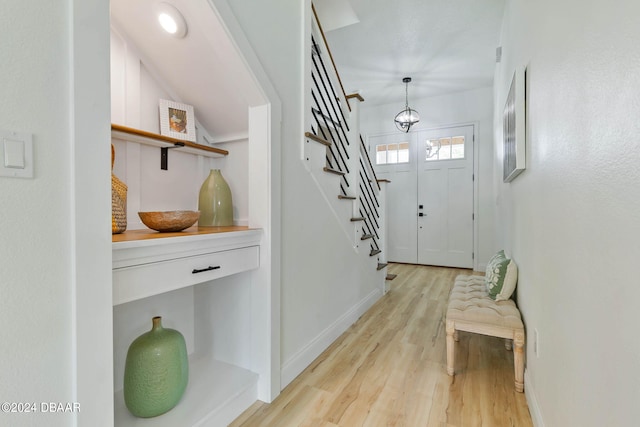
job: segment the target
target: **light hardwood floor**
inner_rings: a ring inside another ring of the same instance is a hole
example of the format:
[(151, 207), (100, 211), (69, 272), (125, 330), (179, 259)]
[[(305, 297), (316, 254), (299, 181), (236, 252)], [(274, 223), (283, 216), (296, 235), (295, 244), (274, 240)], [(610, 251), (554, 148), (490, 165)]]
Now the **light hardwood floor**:
[(448, 294), (456, 274), (471, 274), (470, 270), (396, 264), (391, 264), (387, 272), (398, 275), (391, 283), (391, 290), (324, 352), (270, 404), (256, 403), (232, 423), (231, 427), (283, 427), (296, 426), (313, 427), (400, 426), (409, 427), (532, 426), (524, 393), (514, 391), (513, 353), (506, 350), (502, 339), (461, 332), (456, 355), (456, 377), (449, 377), (446, 372), (445, 334), (443, 320)]

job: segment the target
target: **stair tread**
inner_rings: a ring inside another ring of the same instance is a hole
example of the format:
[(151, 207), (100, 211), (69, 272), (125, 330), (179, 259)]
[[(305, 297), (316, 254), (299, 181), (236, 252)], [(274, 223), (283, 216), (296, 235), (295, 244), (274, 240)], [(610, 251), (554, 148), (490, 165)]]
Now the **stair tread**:
[(326, 172), (335, 174), (340, 175), (345, 175), (345, 172), (344, 172), (334, 169), (328, 167), (324, 167), (323, 170)]
[(330, 146), (333, 144), (332, 143), (310, 132), (305, 132), (305, 137), (326, 146)]
[(354, 196), (348, 196), (342, 195), (338, 195), (339, 200), (340, 199), (347, 200), (354, 200), (357, 198)]
[(398, 276), (395, 274), (387, 274), (386, 279), (387, 280), (391, 281), (392, 280), (396, 278)]
[(363, 221), (366, 219), (363, 217), (353, 217), (349, 220), (353, 222), (359, 221)]
[(378, 271), (383, 269), (383, 268), (387, 267), (388, 264), (386, 263), (378, 263), (377, 268)]
[(381, 251), (380, 249), (375, 249), (377, 250), (371, 250), (370, 255), (370, 256), (374, 256), (382, 252)]
[(375, 236), (372, 234), (364, 234), (361, 236), (361, 240), (365, 240), (373, 238)]

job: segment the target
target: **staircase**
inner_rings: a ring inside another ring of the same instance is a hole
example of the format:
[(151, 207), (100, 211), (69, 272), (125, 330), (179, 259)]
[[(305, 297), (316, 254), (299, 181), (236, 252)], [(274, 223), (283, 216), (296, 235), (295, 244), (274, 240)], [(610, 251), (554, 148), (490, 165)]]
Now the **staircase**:
[(384, 184), (377, 179), (363, 139), (359, 132), (359, 104), (365, 100), (358, 94), (346, 95), (314, 9), (311, 39), (311, 67), (305, 121), (307, 128), (305, 133), (302, 154), (306, 166), (326, 202), (330, 207), (345, 236), (345, 241), (336, 244), (350, 244), (359, 255), (358, 260), (369, 268), (379, 272), (380, 286), (386, 292), (385, 281), (387, 265), (385, 261)]

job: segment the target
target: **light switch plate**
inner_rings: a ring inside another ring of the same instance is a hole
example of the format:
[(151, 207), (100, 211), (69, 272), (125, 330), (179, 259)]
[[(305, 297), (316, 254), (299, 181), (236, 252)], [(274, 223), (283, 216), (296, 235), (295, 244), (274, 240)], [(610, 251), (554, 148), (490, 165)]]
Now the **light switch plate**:
[(20, 140), (10, 139), (5, 137), (3, 138), (4, 160), (4, 166), (10, 168), (20, 169), (24, 169), (25, 165), (24, 151), (24, 141)]
[(33, 178), (33, 135), (29, 133), (23, 133), (4, 130), (0, 130), (0, 176), (20, 178)]

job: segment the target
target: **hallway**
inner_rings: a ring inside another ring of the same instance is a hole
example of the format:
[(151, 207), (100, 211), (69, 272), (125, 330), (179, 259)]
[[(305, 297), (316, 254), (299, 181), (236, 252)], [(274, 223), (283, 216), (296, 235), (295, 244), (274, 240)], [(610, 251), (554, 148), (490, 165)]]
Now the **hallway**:
[(407, 427), (438, 426), (513, 426), (524, 427), (532, 425), (524, 394), (514, 392), (513, 353), (506, 351), (501, 339), (460, 332), (456, 365), (458, 374), (454, 378), (447, 376), (443, 316), (450, 288), (456, 275), (469, 274), (469, 270), (390, 263), (389, 273), (398, 275), (391, 283), (391, 290), (310, 365), (306, 370), (284, 389), (281, 395), (271, 404), (256, 403), (233, 423), (231, 427), (303, 426), (308, 427), (403, 426)]

